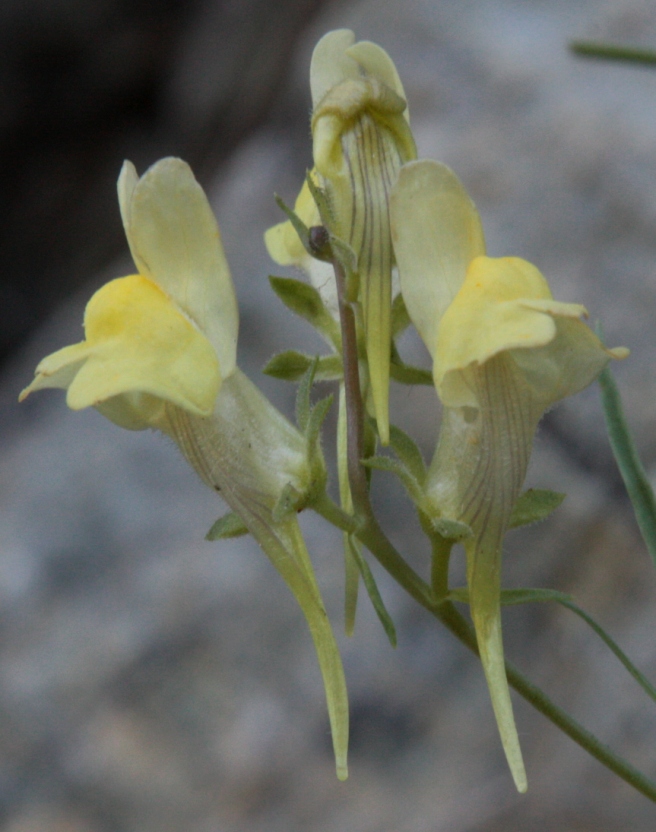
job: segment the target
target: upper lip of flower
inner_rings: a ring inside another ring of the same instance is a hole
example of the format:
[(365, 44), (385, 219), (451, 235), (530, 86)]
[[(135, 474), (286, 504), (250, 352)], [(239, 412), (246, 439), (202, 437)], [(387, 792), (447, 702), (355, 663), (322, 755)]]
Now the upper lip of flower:
[(219, 228), (206, 195), (186, 163), (178, 158), (166, 158), (155, 164), (139, 179), (135, 168), (129, 160), (124, 163), (118, 182), (119, 205), (127, 239), (135, 263), (140, 273), (155, 282), (210, 341), (217, 355), (223, 379), (229, 376), (236, 365), (236, 349), (238, 329), (238, 310), (229, 269), (222, 246)]
[(216, 221), (206, 197), (187, 164), (176, 158), (166, 158), (151, 167), (140, 180), (133, 165), (125, 161), (118, 183), (119, 204), (127, 238), (139, 274), (113, 280), (95, 293), (85, 311), (85, 341), (62, 349), (46, 358), (38, 365), (35, 380), (21, 394), (21, 400), (38, 388), (51, 387), (66, 388), (68, 405), (75, 409), (92, 406), (111, 408), (106, 415), (126, 427), (145, 428), (161, 410), (161, 401), (168, 401), (196, 415), (206, 416), (211, 414), (222, 381), (235, 371), (238, 316), (236, 300)]

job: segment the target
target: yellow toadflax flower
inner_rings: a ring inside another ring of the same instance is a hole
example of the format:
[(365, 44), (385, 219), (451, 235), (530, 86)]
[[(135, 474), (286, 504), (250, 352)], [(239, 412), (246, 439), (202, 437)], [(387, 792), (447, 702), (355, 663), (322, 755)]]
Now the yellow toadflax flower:
[(218, 491), (256, 539), (292, 590), (308, 621), (324, 679), (339, 778), (347, 777), (348, 707), (342, 664), (295, 514), (275, 511), (286, 487), (302, 495), (310, 488), (312, 479), (306, 438), (288, 422), (235, 366), (239, 311), (217, 224), (205, 194), (185, 162), (170, 157), (153, 165), (140, 180), (132, 164), (125, 162), (118, 183), (120, 209), (130, 249), (139, 273), (111, 281), (92, 296), (84, 316), (85, 340), (46, 357), (37, 367), (35, 379), (21, 394), (20, 401), (36, 390), (51, 387), (67, 389), (67, 405), (76, 410), (92, 406), (118, 425), (130, 429), (156, 428), (173, 438), (204, 481)]
[(404, 299), (411, 318), (433, 358), (434, 383), (444, 409), (437, 448), (427, 477), (426, 496), (434, 517), (466, 524), (473, 534), (462, 541), (466, 549), (469, 601), (480, 653), (503, 746), (518, 790), (525, 791), (527, 784), (504, 667), (500, 606), (501, 545), (525, 476), (536, 426), (543, 413), (559, 400), (588, 386), (611, 358), (624, 358), (629, 352), (622, 348), (608, 350), (581, 320), (587, 313), (581, 305), (554, 301), (545, 278), (533, 265), (519, 258), (489, 258), (486, 254), (479, 214), (456, 176), (445, 166), (428, 160), (410, 163), (402, 169), (391, 197), (392, 232)]
[[(373, 405), (381, 439), (386, 445), (389, 438), (388, 396), (391, 337), (391, 277), (393, 258), (389, 226), (389, 194), (401, 165), (417, 156), (409, 126), (404, 90), (393, 62), (382, 48), (370, 42), (355, 42), (354, 34), (347, 29), (328, 32), (315, 46), (311, 63), (310, 78), (313, 106), (312, 125), (315, 174), (325, 191), (332, 215), (331, 232), (351, 247), (356, 257), (359, 280), (358, 298), (361, 304)], [(282, 264), (295, 263), (307, 268), (305, 252), (294, 239), (290, 223), (283, 223), (268, 232), (267, 245), (272, 258)], [(305, 185), (297, 203), (297, 211), (308, 226), (316, 223), (318, 215)]]

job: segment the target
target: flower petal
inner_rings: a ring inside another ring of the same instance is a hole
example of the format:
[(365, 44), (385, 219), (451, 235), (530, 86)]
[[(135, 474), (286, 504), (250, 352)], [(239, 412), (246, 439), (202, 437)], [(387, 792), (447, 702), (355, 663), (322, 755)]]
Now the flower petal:
[(37, 377), (21, 395), (21, 400), (34, 390), (49, 387), (68, 388), (67, 403), (74, 410), (96, 405), (106, 416), (123, 426), (138, 429), (147, 427), (161, 410), (160, 400), (167, 400), (196, 415), (207, 416), (212, 412), (221, 382), (218, 362), (211, 344), (179, 311), (157, 285), (140, 275), (113, 280), (104, 286), (91, 298), (85, 313), (86, 341), (65, 348), (45, 358), (37, 368)]
[[(570, 315), (560, 315), (554, 317), (556, 335), (547, 345), (532, 350), (516, 349), (509, 353), (521, 370), (525, 381), (531, 388), (533, 398), (539, 408), (544, 411), (563, 398), (581, 391), (595, 380), (611, 358), (622, 360), (629, 355), (629, 351), (621, 347), (607, 350), (597, 336), (580, 320)], [(575, 307), (575, 303), (562, 306)]]
[(358, 79), (361, 75), (361, 71), (356, 61), (347, 55), (347, 51), (355, 42), (355, 35), (351, 30), (345, 29), (330, 31), (320, 39), (313, 51), (310, 68), (310, 85), (314, 110), (330, 90), (347, 79)]
[(621, 357), (625, 354), (606, 351), (598, 338), (579, 319), (587, 314), (583, 305), (555, 302), (544, 278), (532, 264), (518, 258), (500, 258), (478, 257), (472, 261), (462, 288), (444, 315), (438, 333), (434, 364), (434, 379), (440, 397), (447, 406), (477, 406), (476, 393), (463, 370), (472, 365), (482, 365), (501, 352), (509, 351), (522, 373), (532, 404), (542, 412), (563, 397), (579, 391), (592, 382), (611, 357)]
[(219, 230), (208, 200), (187, 164), (176, 158), (166, 158), (151, 167), (135, 185), (130, 166), (125, 167), (119, 182), (119, 198), (129, 244), (139, 272), (155, 281), (211, 342), (218, 358), (222, 376), (226, 378), (235, 369), (238, 322), (238, 312), (230, 274), (223, 250)]
[(132, 250), (129, 231), (130, 223), (131, 200), (135, 189), (139, 181), (138, 174), (134, 165), (129, 160), (125, 160), (122, 167), (117, 183), (117, 188), (119, 205), (122, 221), (134, 261), (137, 262), (137, 253)]
[[(345, 54), (355, 60), (367, 74), (378, 78), (382, 81), (401, 98), (406, 99), (405, 92), (398, 72), (394, 63), (386, 51), (376, 44), (369, 41), (360, 41), (346, 49)], [(407, 106), (405, 111), (407, 119), (408, 110)]]
[(60, 389), (68, 389), (80, 367), (88, 356), (88, 348), (86, 342), (65, 347), (41, 360), (35, 371), (35, 377), (31, 384), (22, 391), (19, 396), (19, 402), (21, 402), (34, 391), (51, 388)]
[(463, 283), (469, 264), (473, 258), (485, 252), (484, 238), (478, 212), (459, 180), (449, 168), (434, 161), (422, 160), (403, 165), (391, 194), (390, 205), (392, 236), (401, 282), (401, 288), (408, 312), (430, 353), (434, 354), (440, 320)]

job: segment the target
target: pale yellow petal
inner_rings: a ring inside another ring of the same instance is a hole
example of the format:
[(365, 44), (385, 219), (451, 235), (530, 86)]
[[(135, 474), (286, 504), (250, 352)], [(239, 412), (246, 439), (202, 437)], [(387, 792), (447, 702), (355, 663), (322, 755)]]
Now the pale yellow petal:
[(320, 39), (313, 51), (310, 68), (310, 84), (314, 110), (331, 89), (347, 79), (356, 79), (361, 77), (361, 71), (356, 61), (347, 55), (347, 49), (355, 43), (354, 33), (346, 28), (329, 32)]
[(35, 371), (35, 377), (31, 384), (22, 391), (19, 397), (19, 403), (34, 391), (51, 388), (60, 389), (67, 389), (81, 366), (88, 356), (88, 345), (83, 342), (65, 347), (46, 357), (40, 362)]
[(473, 258), (484, 253), (485, 245), (479, 216), (473, 203), (455, 174), (445, 166), (429, 160), (421, 160), (403, 165), (391, 194), (390, 203), (392, 238), (401, 281), (401, 289), (410, 317), (430, 352), (434, 353), (440, 319), (464, 282), (468, 266)]
[(206, 416), (212, 412), (221, 382), (221, 377), (216, 355), (208, 339), (187, 320), (157, 285), (140, 275), (113, 280), (101, 288), (91, 299), (85, 312), (86, 358), (68, 387), (67, 403), (74, 410), (97, 405), (121, 394), (138, 393), (169, 401), (196, 415)]
[[(139, 180), (138, 174), (135, 167), (131, 161), (125, 159), (117, 183), (117, 190), (120, 212), (123, 225), (129, 245), (131, 246), (129, 230), (130, 226), (130, 209), (132, 197)], [(132, 256), (136, 263), (137, 254), (131, 250)]]
[(510, 349), (538, 347), (548, 343), (556, 336), (556, 324), (550, 314), (530, 307), (530, 299), (550, 300), (551, 296), (545, 280), (534, 266), (517, 258), (492, 258), (481, 256), (472, 261), (460, 290), (444, 314), (438, 331), (433, 368), (435, 383), (442, 402), (453, 407), (468, 405), (475, 406), (475, 395), (460, 372), (473, 364), (481, 365), (497, 354)]
[[(516, 349), (509, 353), (522, 372), (526, 383), (531, 386), (533, 399), (540, 402), (541, 410), (546, 410), (561, 399), (580, 391), (593, 382), (611, 359), (624, 359), (629, 353), (625, 348), (606, 349), (598, 338), (584, 322), (570, 315), (555, 316), (556, 335), (547, 345), (532, 350)], [(563, 304), (563, 306), (577, 306), (574, 304)]]
[[(206, 196), (186, 163), (178, 159), (168, 157), (150, 168), (134, 187), (129, 203), (127, 235), (139, 272), (153, 279), (207, 337), (214, 347), (224, 379), (235, 368), (238, 319), (236, 300), (216, 221)], [(123, 186), (128, 192), (132, 174), (126, 174), (127, 187)]]
[(464, 370), (473, 365), (482, 366), (494, 356), (507, 351), (522, 371), (526, 392), (534, 406), (544, 410), (563, 397), (579, 391), (593, 381), (611, 357), (622, 357), (605, 350), (599, 340), (580, 319), (587, 314), (584, 306), (554, 301), (544, 278), (533, 265), (518, 258), (496, 258), (480, 257), (471, 262), (464, 285), (443, 317), (438, 335), (434, 364), (434, 378), (440, 398), (449, 406), (476, 406), (476, 395)]
[[(405, 100), (406, 96), (399, 74), (394, 63), (386, 51), (376, 44), (369, 41), (360, 41), (349, 47), (346, 51), (346, 55), (354, 59), (364, 70), (368, 74), (378, 78), (399, 96)], [(407, 106), (405, 112), (407, 119), (408, 113)]]
[[(266, 247), (271, 258), (280, 265), (307, 268), (312, 258), (307, 252), (291, 222), (287, 220), (270, 228), (265, 232), (264, 238)], [(319, 212), (306, 180), (295, 202), (294, 211), (302, 222), (309, 228), (322, 224)], [(313, 179), (316, 184), (316, 173), (312, 172)]]

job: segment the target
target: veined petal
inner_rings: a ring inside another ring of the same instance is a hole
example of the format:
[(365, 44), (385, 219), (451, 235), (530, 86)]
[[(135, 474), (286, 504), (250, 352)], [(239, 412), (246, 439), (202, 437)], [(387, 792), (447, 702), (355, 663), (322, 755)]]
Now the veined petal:
[(400, 274), (401, 289), (409, 315), (431, 354), (434, 355), (440, 321), (447, 308), (462, 286), (470, 262), (476, 257), (485, 253), (484, 237), (478, 213), (473, 203), (459, 180), (447, 166), (428, 160), (406, 163), (401, 169), (390, 197), (391, 228), (395, 254)]
[(317, 45), (313, 54), (310, 73), (313, 103), (312, 129), (314, 162), (334, 220), (329, 230), (350, 246), (356, 256), (359, 281), (359, 301), (361, 305), (373, 406), (381, 442), (386, 445), (389, 439), (388, 397), (391, 344), (391, 276), (394, 260), (390, 237), (389, 195), (401, 165), (416, 156), (416, 147), (409, 126), (403, 88), (394, 64), (384, 50), (370, 42), (354, 43), (354, 34), (347, 29), (326, 34)]
[(194, 327), (155, 283), (140, 275), (112, 280), (93, 295), (85, 311), (85, 341), (65, 348), (45, 358), (37, 368), (35, 381), (21, 394), (21, 399), (36, 389), (55, 387), (68, 389), (67, 403), (74, 411), (94, 405), (121, 426), (137, 429), (148, 427), (161, 409), (160, 400), (165, 400), (201, 417), (212, 413), (221, 382), (219, 367), (215, 352), (207, 338)]
[(223, 250), (219, 230), (208, 200), (187, 164), (180, 159), (166, 158), (154, 165), (135, 184), (135, 174), (130, 166), (125, 166), (119, 182), (119, 199), (129, 245), (140, 273), (156, 282), (209, 340), (214, 347), (224, 379), (235, 369), (238, 314), (232, 281)]
[(500, 600), (502, 541), (525, 475), (536, 425), (540, 414), (527, 394), (521, 372), (508, 354), (494, 356), (483, 366), (475, 365), (462, 372), (474, 394), (477, 407), (474, 411), (459, 407), (444, 407), (438, 447), (427, 476), (427, 496), (437, 515), (465, 523), (474, 531), (474, 536), (464, 542), (466, 552), (470, 607), (481, 658), (503, 746), (518, 790), (526, 791), (526, 779), (505, 672), (501, 626)]
[(284, 487), (289, 483), (300, 491), (308, 486), (310, 474), (307, 460), (305, 438), (271, 404), (238, 368), (223, 384), (211, 419), (200, 419), (176, 407), (168, 407), (166, 431), (174, 438), (189, 461), (206, 483), (219, 490), (230, 507), (238, 514), (290, 588), (305, 615), (314, 643), (325, 688), (338, 777), (343, 780), (347, 777), (348, 701), (341, 659), (295, 513), (277, 522), (273, 520), (273, 510)]

